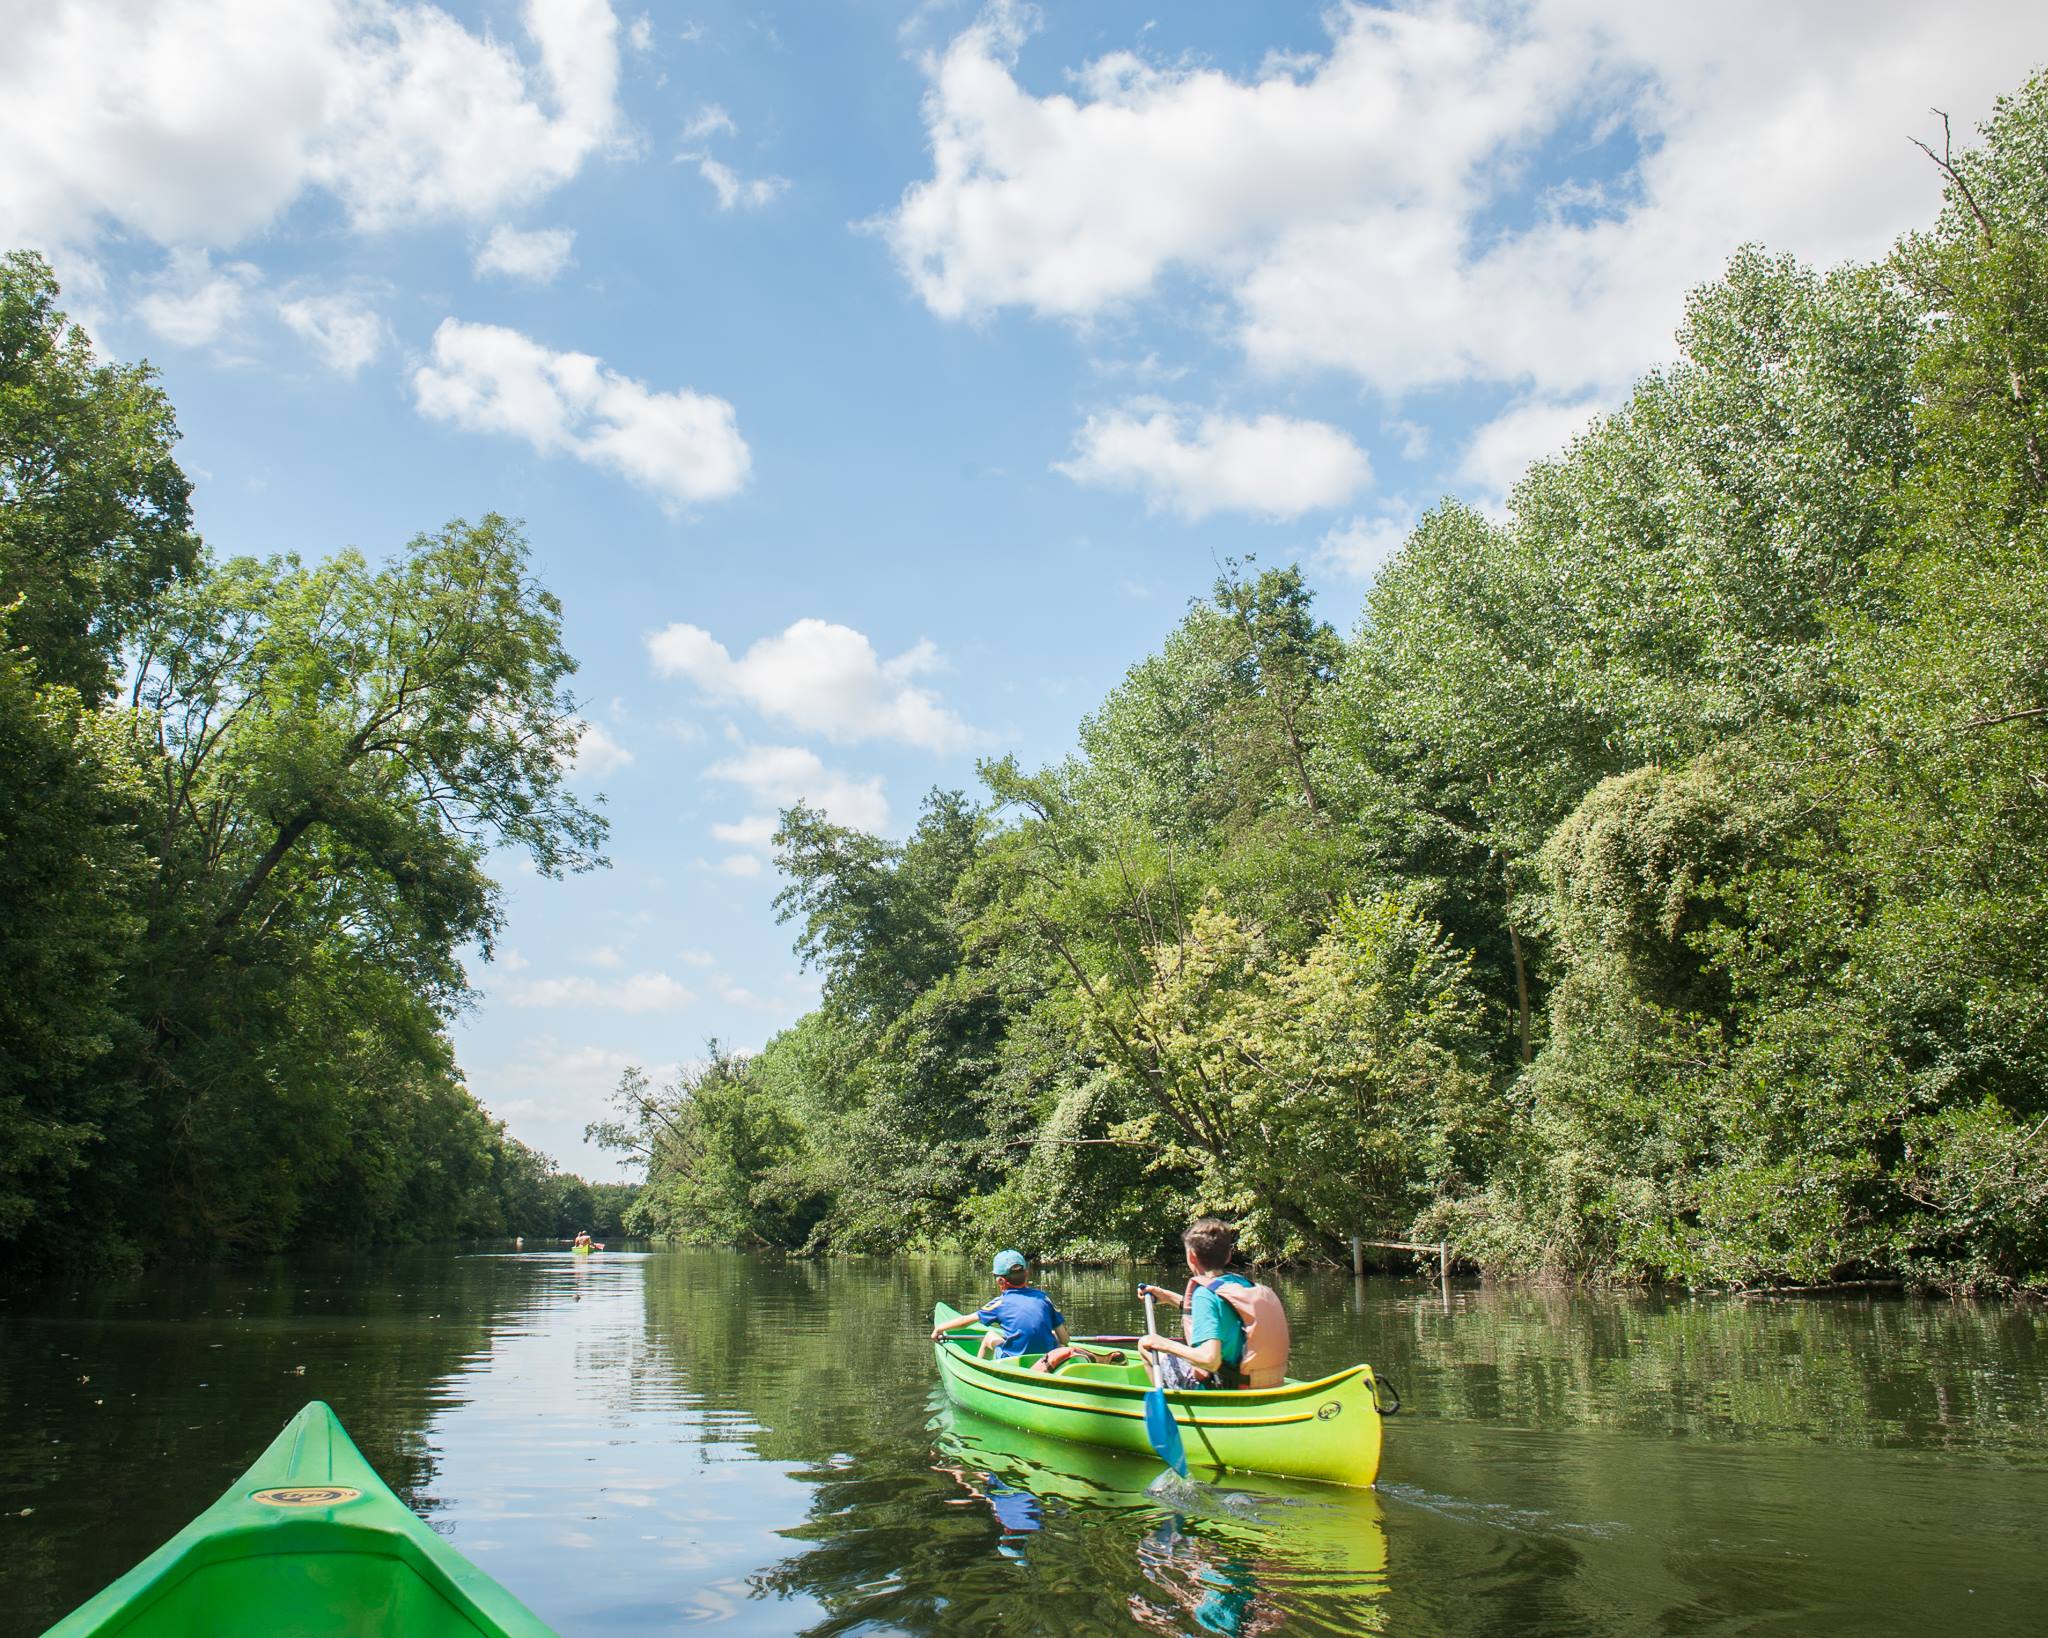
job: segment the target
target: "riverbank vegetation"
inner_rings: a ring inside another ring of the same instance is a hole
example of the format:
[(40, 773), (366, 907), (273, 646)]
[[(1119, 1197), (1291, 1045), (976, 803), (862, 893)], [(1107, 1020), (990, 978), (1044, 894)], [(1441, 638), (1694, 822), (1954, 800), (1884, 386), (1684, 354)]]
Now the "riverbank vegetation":
[(192, 530), (189, 482), (173, 458), (176, 419), (150, 368), (102, 361), (58, 307), (55, 279), (36, 256), (0, 261), (0, 1261), (12, 1266), (160, 1251), (208, 1254), (315, 1242), (561, 1231), (564, 1209), (595, 1197), (491, 1122), (463, 1085), (445, 1028), (467, 994), (460, 951), (492, 948), (501, 899), (484, 865), (492, 849), (517, 850), (548, 876), (595, 865), (605, 826), (562, 782), (578, 730), (557, 603), (533, 578), (519, 529), (495, 515), (421, 535), (380, 565), (350, 551), (324, 561), (212, 557)]
[(1361, 1228), (1450, 1241), (1490, 1272), (1742, 1284), (1890, 1277), (1947, 1290), (2048, 1289), (2048, 80), (2000, 105), (1974, 152), (1930, 154), (1946, 196), (1939, 218), (1879, 263), (1821, 273), (1753, 248), (1690, 300), (1673, 361), (1520, 481), (1499, 517), (1450, 500), (1426, 515), (1339, 631), (1293, 569), (1236, 564), (1081, 725), (1076, 753), (1047, 769), (987, 761), (979, 795), (937, 791), (900, 844), (791, 809), (778, 836), (782, 911), (824, 983), (822, 1004), (749, 1060), (718, 1052), (674, 1088), (628, 1079), (608, 1138), (651, 1162), (635, 1223), (681, 1240), (856, 1251), (1020, 1243), (1048, 1256), (1153, 1252), (1195, 1207), (1243, 1215), (1261, 1253), (1332, 1256)]

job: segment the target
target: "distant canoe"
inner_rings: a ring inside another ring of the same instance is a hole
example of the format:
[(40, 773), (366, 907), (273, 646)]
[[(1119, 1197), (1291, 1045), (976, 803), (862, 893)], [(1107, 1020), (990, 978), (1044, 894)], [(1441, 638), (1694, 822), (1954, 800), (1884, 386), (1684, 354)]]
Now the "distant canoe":
[(206, 1633), (213, 1638), (400, 1638), (554, 1638), (550, 1628), (427, 1527), (386, 1487), (325, 1404), (315, 1400), (303, 1409), (226, 1494), (148, 1558), (52, 1628), (44, 1638), (165, 1638)]
[[(1315, 1381), (1289, 1381), (1274, 1389), (1174, 1391), (1166, 1395), (1193, 1466), (1271, 1474), (1353, 1486), (1371, 1486), (1381, 1463), (1382, 1425), (1373, 1370), (1362, 1363)], [(1052, 1438), (1137, 1452), (1148, 1451), (1143, 1402), (1149, 1385), (1142, 1364), (1102, 1365), (1071, 1362), (1051, 1376), (1029, 1370), (1032, 1359), (998, 1360), (976, 1354), (984, 1328), (971, 1326), (948, 1334), (933, 1345), (948, 1398), (970, 1412)], [(941, 1302), (934, 1309), (934, 1325), (960, 1317), (958, 1311)]]

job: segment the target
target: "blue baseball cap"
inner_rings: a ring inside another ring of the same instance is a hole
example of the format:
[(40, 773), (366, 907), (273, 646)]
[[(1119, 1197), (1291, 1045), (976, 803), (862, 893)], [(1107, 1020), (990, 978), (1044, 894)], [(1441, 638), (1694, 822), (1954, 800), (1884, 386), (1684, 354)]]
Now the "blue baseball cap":
[(1013, 1249), (1005, 1249), (997, 1254), (993, 1261), (993, 1272), (998, 1278), (1027, 1268), (1027, 1260), (1022, 1253)]

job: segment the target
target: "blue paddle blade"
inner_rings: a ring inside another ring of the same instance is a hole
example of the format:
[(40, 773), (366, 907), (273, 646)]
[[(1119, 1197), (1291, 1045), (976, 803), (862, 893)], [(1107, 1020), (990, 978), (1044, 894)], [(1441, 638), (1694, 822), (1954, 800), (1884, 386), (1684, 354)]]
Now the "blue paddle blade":
[(1183, 1478), (1189, 1476), (1183, 1438), (1162, 1390), (1154, 1388), (1145, 1396), (1145, 1424), (1149, 1443), (1161, 1460)]

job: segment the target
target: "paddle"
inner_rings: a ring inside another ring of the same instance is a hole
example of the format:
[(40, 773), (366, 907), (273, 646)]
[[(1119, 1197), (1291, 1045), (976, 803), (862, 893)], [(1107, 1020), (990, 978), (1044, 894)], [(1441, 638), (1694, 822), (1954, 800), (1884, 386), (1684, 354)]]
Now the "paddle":
[[(1159, 1364), (1150, 1350), (1141, 1350), (1152, 1386), (1145, 1397), (1144, 1419), (1148, 1441), (1161, 1460), (1184, 1480), (1189, 1476), (1181, 1432), (1174, 1419), (1161, 1382)], [(1156, 1334), (1154, 1297), (1141, 1287), (1148, 1333)]]

